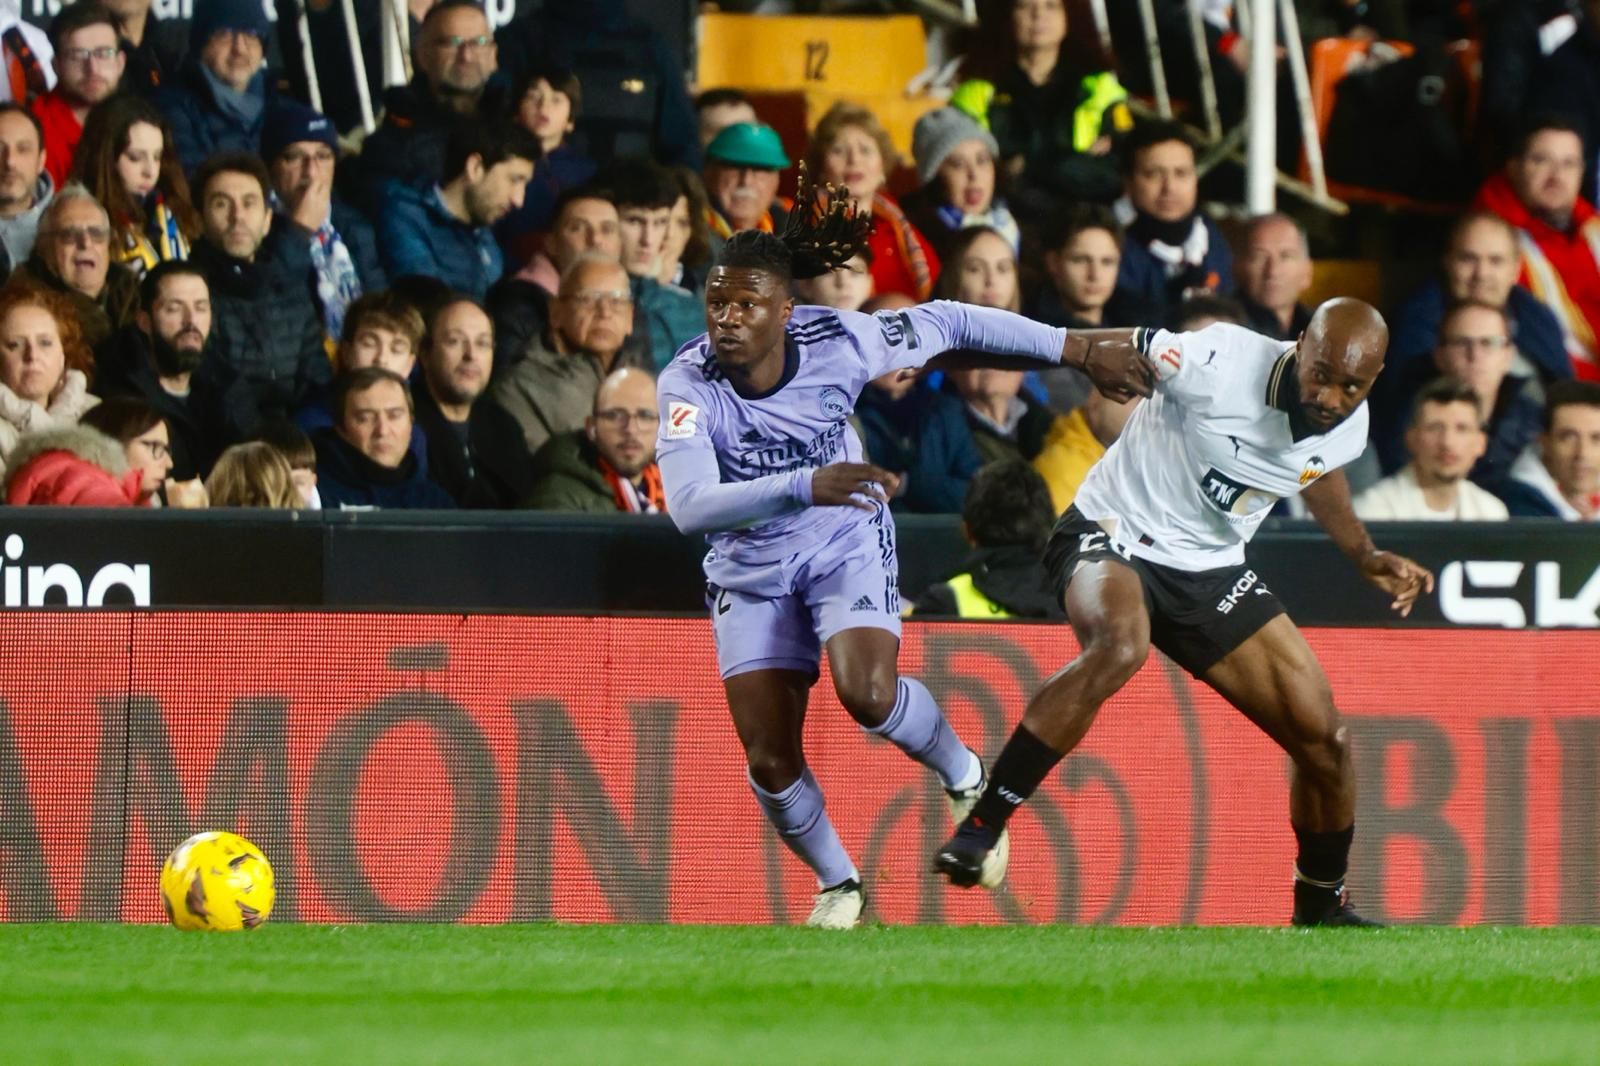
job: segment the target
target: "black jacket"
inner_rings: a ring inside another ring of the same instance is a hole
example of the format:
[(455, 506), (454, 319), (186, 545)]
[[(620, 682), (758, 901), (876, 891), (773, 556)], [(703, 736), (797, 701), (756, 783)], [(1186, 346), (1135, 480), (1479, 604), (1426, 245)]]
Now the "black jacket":
[(175, 81), (187, 51), (189, 33), (187, 23), (171, 19), (158, 19), (152, 15), (147, 18), (142, 41), (136, 46), (124, 37), (120, 44), (126, 59), (125, 68), (119, 86), (147, 97), (169, 82)]
[(324, 508), (332, 510), (381, 508), (422, 509), (454, 509), (454, 502), (446, 491), (422, 474), (415, 457), (408, 453), (398, 468), (388, 468), (375, 463), (339, 436), (336, 430), (328, 428), (313, 432), (312, 438), (317, 458), (318, 489)]
[[(1064, 617), (1063, 606), (1054, 594), (1038, 552), (1026, 546), (1004, 546), (992, 548), (979, 548), (963, 562), (957, 573), (970, 575), (975, 589), (990, 601), (1010, 614), (1018, 617), (1059, 619)], [(960, 617), (955, 594), (948, 583), (940, 582), (929, 587), (915, 603), (914, 615)]]
[[(379, 254), (374, 228), (363, 212), (335, 198), (331, 206), (331, 219), (333, 227), (340, 235), (350, 252), (363, 293), (379, 292), (389, 287)], [(288, 215), (279, 211), (273, 222), (274, 230), (282, 229), (286, 233), (293, 232), (303, 239), (309, 249), (313, 234), (301, 227)], [(315, 292), (315, 277), (309, 280)]]
[[(363, 203), (370, 217), (377, 218), (384, 208), (385, 186), (391, 182), (413, 185), (442, 182), (449, 136), (462, 116), (436, 96), (420, 71), (407, 85), (389, 89), (382, 98), (383, 122), (366, 140), (360, 156)], [(490, 79), (479, 102), (478, 113), (486, 117), (498, 117), (506, 111), (508, 88), (499, 76)]]
[(207, 476), (218, 455), (228, 446), (248, 439), (258, 429), (259, 415), (251, 389), (212, 351), (191, 378), (189, 395), (181, 397), (167, 392), (160, 384), (152, 362), (149, 337), (135, 327), (127, 327), (117, 337), (119, 352), (96, 385), (101, 396), (130, 395), (142, 398), (167, 421), (173, 464), (171, 476), (179, 480)]
[(318, 388), (331, 380), (331, 364), (326, 352), (320, 306), (312, 286), (309, 252), (305, 243), (274, 228), (251, 263), (232, 258), (203, 238), (194, 244), (190, 259), (207, 277), (213, 309), (213, 340), (226, 362), (251, 386), (263, 415), (288, 416)]
[(425, 382), (415, 390), (416, 423), (425, 433), (428, 443), (427, 475), (448, 493), (459, 507), (475, 509), (510, 509), (521, 505), (532, 489), (532, 461), (520, 425), (509, 413), (483, 397), (471, 406), (465, 443), (442, 413)]

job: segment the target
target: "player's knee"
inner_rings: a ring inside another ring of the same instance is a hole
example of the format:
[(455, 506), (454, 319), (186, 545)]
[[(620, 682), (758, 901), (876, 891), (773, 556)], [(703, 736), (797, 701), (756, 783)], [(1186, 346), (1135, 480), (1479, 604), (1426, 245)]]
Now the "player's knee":
[(1108, 690), (1115, 691), (1133, 677), (1148, 658), (1149, 646), (1147, 639), (1137, 634), (1124, 632), (1111, 632), (1091, 642), (1085, 650), (1084, 657), (1097, 678), (1102, 679)]
[(842, 705), (858, 724), (870, 728), (882, 724), (893, 710), (897, 695), (897, 677), (891, 673), (886, 676), (880, 676), (881, 672), (875, 671), (864, 676), (841, 679), (836, 690)]
[(798, 752), (779, 748), (753, 747), (747, 750), (747, 765), (751, 780), (761, 789), (770, 793), (782, 792), (800, 778), (805, 769), (804, 757)]
[(1327, 785), (1333, 785), (1342, 780), (1350, 765), (1349, 739), (1347, 731), (1336, 715), (1330, 717), (1321, 727), (1302, 741), (1295, 758), (1302, 770)]

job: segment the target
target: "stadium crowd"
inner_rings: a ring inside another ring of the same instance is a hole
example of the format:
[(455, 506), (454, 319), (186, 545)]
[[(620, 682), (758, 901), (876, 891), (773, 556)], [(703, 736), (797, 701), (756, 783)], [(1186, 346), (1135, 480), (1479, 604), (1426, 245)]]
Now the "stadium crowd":
[[(1066, 0), (994, 0), (962, 62), (947, 102), (917, 119), (905, 160), (871, 108), (843, 101), (816, 118), (805, 144), (787, 144), (743, 91), (711, 85), (690, 98), (682, 60), (610, 2), (550, 6), (496, 30), (475, 0), (412, 0), (413, 80), (382, 95), (378, 128), (364, 139), (344, 93), (326, 116), (295, 97), (305, 82), (266, 65), (274, 31), (259, 0), (196, 0), (186, 33), (149, 17), (151, 0), (76, 0), (39, 31), (4, 36), (8, 78), (0, 93), (0, 373), (0, 458), (7, 504), (541, 509), (649, 513), (666, 507), (654, 456), (658, 417), (653, 378), (704, 325), (702, 290), (716, 250), (737, 230), (780, 228), (793, 204), (780, 193), (802, 158), (813, 176), (844, 187), (873, 223), (868, 251), (831, 275), (797, 284), (801, 300), (845, 310), (891, 310), (934, 298), (1007, 308), (1058, 326), (1200, 328), (1224, 322), (1292, 341), (1307, 322), (1314, 267), (1306, 228), (1287, 213), (1221, 226), (1200, 198), (1197, 140), (1185, 125), (1136, 117), (1119, 63), (1080, 46)], [(1372, 447), (1350, 475), (1367, 519), (1596, 518), (1600, 513), (1600, 224), (1592, 201), (1600, 128), (1600, 1), (1505, 4), (1485, 62), (1498, 90), (1481, 117), (1502, 145), (1438, 254), (1438, 275), (1387, 312), (1393, 339), (1372, 407)], [(871, 460), (902, 475), (896, 511), (962, 514), (981, 553), (1034, 546), (1131, 414), (1073, 372), (974, 371), (875, 380), (854, 415)], [(1227, 91), (1247, 54), (1225, 12), (1207, 28)], [(1337, 4), (1345, 33), (1371, 35), (1365, 5)], [(1415, 15), (1418, 46), (1456, 13)], [(313, 43), (332, 4), (311, 0)], [(617, 106), (618, 77), (645, 95)]]

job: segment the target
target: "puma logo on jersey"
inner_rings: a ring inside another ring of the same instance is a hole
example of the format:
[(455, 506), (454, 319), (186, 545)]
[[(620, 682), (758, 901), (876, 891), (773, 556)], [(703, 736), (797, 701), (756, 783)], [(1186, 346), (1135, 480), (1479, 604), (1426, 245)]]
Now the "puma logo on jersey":
[(1308, 461), (1299, 478), (1299, 485), (1304, 486), (1322, 477), (1326, 472), (1326, 464), (1321, 456), (1312, 456)]
[(1241, 446), (1241, 441), (1235, 436), (1230, 435), (1228, 438), (1233, 446), (1234, 454), (1234, 458), (1238, 458)]

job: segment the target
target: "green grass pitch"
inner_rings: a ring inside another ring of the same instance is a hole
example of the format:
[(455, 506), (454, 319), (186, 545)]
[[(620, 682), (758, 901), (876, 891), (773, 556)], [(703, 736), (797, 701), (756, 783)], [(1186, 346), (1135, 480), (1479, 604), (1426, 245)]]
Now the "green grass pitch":
[(595, 926), (303, 926), (270, 924), (247, 935), (187, 934), (166, 928), (105, 925), (0, 925), (0, 1062), (478, 1063), (1007, 1063), (1600, 1063), (1600, 929), (1441, 929), (1343, 930), (868, 927), (845, 935), (791, 928)]

